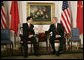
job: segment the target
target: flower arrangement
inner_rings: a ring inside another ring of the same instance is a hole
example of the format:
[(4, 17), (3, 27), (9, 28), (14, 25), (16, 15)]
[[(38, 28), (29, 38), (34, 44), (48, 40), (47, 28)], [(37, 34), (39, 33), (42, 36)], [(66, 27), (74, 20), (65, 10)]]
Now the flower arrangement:
[(44, 33), (39, 33), (39, 41), (46, 41), (47, 39), (47, 35)]

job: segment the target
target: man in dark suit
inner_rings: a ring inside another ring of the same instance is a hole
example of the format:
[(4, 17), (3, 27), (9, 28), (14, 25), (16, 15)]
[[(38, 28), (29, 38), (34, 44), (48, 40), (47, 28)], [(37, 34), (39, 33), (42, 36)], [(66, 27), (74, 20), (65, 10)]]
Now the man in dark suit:
[[(50, 43), (52, 47), (53, 51), (53, 54), (57, 54), (55, 55), (59, 56), (59, 52), (63, 50), (64, 37), (64, 27), (61, 25), (63, 24), (57, 23), (57, 18), (55, 17), (54, 16), (51, 22), (54, 24), (51, 24), (49, 29), (50, 30), (46, 31), (45, 32), (45, 34), (50, 34), (48, 33), (52, 32), (52, 36), (50, 38)], [(54, 42), (54, 40), (60, 40), (60, 44), (58, 52), (56, 52)], [(41, 30), (40, 33), (44, 32), (45, 31), (44, 30)]]
[(27, 23), (24, 23), (23, 26), (23, 40), (24, 52), (24, 56), (27, 57), (28, 55), (28, 46), (26, 45), (28, 45), (27, 41), (29, 40), (33, 43), (34, 49), (34, 54), (37, 55), (38, 55), (37, 49), (38, 49), (35, 37), (34, 38), (35, 32), (34, 31), (34, 27), (31, 23), (33, 19), (31, 18), (33, 17), (27, 17)]

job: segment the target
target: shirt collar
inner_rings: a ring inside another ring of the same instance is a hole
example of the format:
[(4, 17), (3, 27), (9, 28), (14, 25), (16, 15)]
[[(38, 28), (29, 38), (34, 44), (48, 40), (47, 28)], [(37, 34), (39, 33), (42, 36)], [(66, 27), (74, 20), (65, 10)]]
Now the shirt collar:
[(58, 23), (54, 24), (57, 25), (57, 24)]
[(57, 28), (57, 23), (55, 25)]
[(30, 23), (27, 22), (28, 26)]

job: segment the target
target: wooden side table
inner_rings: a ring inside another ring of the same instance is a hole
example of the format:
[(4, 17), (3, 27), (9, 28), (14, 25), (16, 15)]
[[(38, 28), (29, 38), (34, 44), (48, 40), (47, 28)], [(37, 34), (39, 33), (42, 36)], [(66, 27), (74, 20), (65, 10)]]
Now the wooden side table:
[[(42, 37), (41, 36), (40, 34), (37, 34), (38, 40), (38, 46), (39, 47), (40, 44), (39, 43), (42, 42), (46, 42), (46, 52), (48, 52), (49, 51), (48, 46), (48, 39), (50, 35), (49, 34)], [(40, 50), (40, 48), (38, 48), (38, 50), (39, 52)]]

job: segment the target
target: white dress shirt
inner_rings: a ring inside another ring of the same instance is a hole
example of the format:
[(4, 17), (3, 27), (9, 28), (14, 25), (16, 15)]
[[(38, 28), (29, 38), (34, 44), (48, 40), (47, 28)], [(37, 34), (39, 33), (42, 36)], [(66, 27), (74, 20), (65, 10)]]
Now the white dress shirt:
[(28, 24), (29, 27), (30, 25), (30, 23), (26, 23)]
[(57, 29), (57, 22), (55, 25)]

